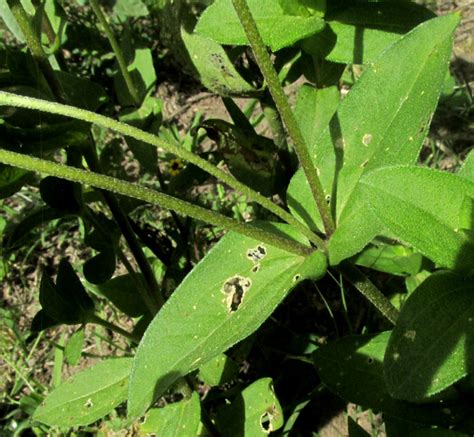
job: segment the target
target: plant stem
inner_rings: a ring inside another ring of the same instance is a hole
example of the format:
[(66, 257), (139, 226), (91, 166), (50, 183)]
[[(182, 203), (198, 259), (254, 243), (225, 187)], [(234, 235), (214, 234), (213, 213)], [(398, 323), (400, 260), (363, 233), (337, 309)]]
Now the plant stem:
[(373, 283), (354, 265), (348, 262), (340, 266), (340, 269), (343, 274), (357, 289), (368, 300), (377, 308), (380, 313), (384, 316), (395, 326), (399, 313), (398, 311), (393, 305)]
[[(104, 197), (138, 265), (149, 288), (149, 293), (143, 296), (148, 308), (153, 316), (165, 302), (164, 297), (161, 293), (161, 290), (151, 267), (142, 249), (126, 215), (122, 209), (116, 197), (111, 193), (107, 191), (101, 191)], [(88, 145), (83, 151), (86, 160), (91, 170), (97, 174), (103, 173), (101, 167), (96, 151), (95, 147)]]
[[(150, 295), (147, 297), (146, 304), (154, 316), (164, 302), (160, 289), (153, 272), (130, 225), (127, 217), (116, 198), (110, 192), (104, 192), (103, 195), (126, 240), (133, 255), (149, 287)], [(46, 81), (50, 85), (54, 95), (58, 101), (64, 103), (66, 98), (64, 91), (53, 70), (31, 24), (30, 18), (19, 0), (9, 0), (10, 6), (17, 19), (21, 24), (21, 28), (27, 42), (28, 47), (39, 64)], [(87, 163), (91, 170), (98, 173), (102, 173), (100, 164), (92, 137), (90, 142), (86, 144), (82, 151)]]
[(282, 249), (300, 256), (306, 256), (311, 253), (312, 249), (297, 242), (263, 230), (250, 224), (244, 224), (215, 212), (142, 186), (138, 184), (128, 182), (100, 174), (37, 158), (6, 150), (0, 148), (0, 162), (27, 170), (38, 172), (83, 184), (87, 184), (96, 188), (109, 191), (137, 199), (175, 211), (184, 216), (188, 216), (225, 229), (239, 233), (248, 237)]
[(125, 337), (137, 345), (140, 341), (140, 338), (128, 332), (122, 328), (108, 321), (103, 319), (97, 315), (93, 314), (88, 318), (88, 323), (92, 323), (97, 324), (106, 328), (116, 333)]
[(26, 108), (65, 116), (95, 124), (99, 126), (113, 130), (117, 132), (163, 149), (197, 166), (262, 206), (296, 228), (312, 242), (321, 249), (325, 249), (325, 242), (290, 214), (268, 199), (237, 180), (232, 176), (191, 152), (182, 147), (167, 142), (152, 134), (132, 126), (92, 112), (70, 106), (35, 98), (27, 97), (0, 91), (0, 106), (2, 105)]
[(127, 66), (124, 55), (116, 39), (105, 15), (96, 0), (90, 0), (90, 4), (94, 12), (103, 28), (109, 42), (116, 57), (121, 72), (128, 90), (136, 106), (140, 106), (140, 99)]
[(326, 234), (329, 239), (335, 229), (334, 222), (329, 209), (318, 173), (318, 169), (314, 167), (305, 141), (298, 124), (285, 95), (284, 91), (261, 36), (259, 32), (255, 21), (247, 4), (246, 0), (232, 0), (235, 9), (255, 55), (256, 60), (260, 68), (280, 114), (285, 124), (298, 156), (300, 162), (309, 184), (323, 222)]
[(32, 26), (30, 18), (19, 0), (8, 0), (8, 4), (25, 38), (26, 43), (33, 57), (37, 63), (46, 81), (46, 85), (58, 99), (59, 102), (64, 103), (66, 100), (64, 91), (60, 83), (57, 79), (53, 69), (43, 48), (40, 41), (36, 36), (36, 33)]

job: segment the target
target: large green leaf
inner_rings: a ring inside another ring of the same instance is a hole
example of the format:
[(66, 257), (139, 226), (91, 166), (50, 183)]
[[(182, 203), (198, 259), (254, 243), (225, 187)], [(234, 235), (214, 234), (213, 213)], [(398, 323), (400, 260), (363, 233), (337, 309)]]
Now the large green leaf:
[(473, 370), (474, 344), (474, 285), (472, 278), (468, 278), (449, 272), (439, 272), (426, 279), (409, 297), (403, 307), (389, 341), (384, 360), (384, 372), (388, 390), (394, 397), (411, 401), (419, 401), (429, 397), (449, 387)]
[(271, 378), (261, 378), (242, 391), (230, 405), (224, 407), (218, 412), (217, 419), (217, 426), (222, 437), (238, 437), (253, 436), (251, 437), (265, 436), (272, 432), (277, 430), (283, 426), (283, 412), (279, 402), (275, 394)]
[(251, 95), (256, 93), (256, 89), (250, 84), (243, 79), (230, 60), (227, 54), (220, 44), (210, 39), (195, 33), (188, 33), (186, 29), (182, 26), (181, 33), (183, 42), (188, 52), (189, 57), (199, 76), (200, 81), (209, 89), (221, 95), (226, 96), (236, 95), (239, 96)]
[[(337, 229), (329, 245), (330, 263), (336, 264), (359, 251), (384, 229), (366, 208), (364, 199), (359, 190), (359, 180), (366, 173), (381, 166), (401, 164), (412, 164), (416, 161), (440, 93), (451, 51), (452, 34), (459, 20), (456, 14), (430, 20), (420, 25), (386, 50), (368, 67), (339, 107), (329, 126), (319, 138), (315, 138), (309, 143), (314, 164), (318, 169), (326, 194), (331, 197), (331, 207), (337, 219)], [(302, 218), (309, 217), (316, 222), (314, 214), (315, 208), (308, 185), (291, 183), (288, 194), (303, 208), (298, 215)]]
[[(317, 16), (309, 16), (305, 17), (285, 14), (278, 1), (274, 0), (248, 0), (248, 5), (256, 22), (265, 44), (275, 51), (291, 45), (297, 41), (320, 31), (324, 28), (325, 24), (324, 20)], [(211, 6), (207, 8), (200, 18), (196, 27), (196, 32), (221, 44), (230, 45), (248, 45), (248, 41), (234, 8), (231, 0), (216, 0)]]
[(317, 350), (313, 356), (318, 372), (323, 383), (332, 391), (347, 401), (385, 413), (392, 416), (432, 425), (449, 423), (459, 412), (443, 408), (443, 405), (418, 405), (395, 399), (390, 396), (384, 380), (383, 369), (383, 358), (391, 332), (387, 331), (376, 335), (350, 336), (337, 340)]
[(229, 233), (218, 243), (184, 280), (148, 327), (138, 348), (131, 376), (128, 408), (130, 417), (139, 417), (156, 397), (161, 396), (175, 380), (200, 366), (252, 333), (264, 322), (292, 288), (300, 281), (309, 277), (316, 279), (325, 273), (326, 264), (325, 257), (319, 252), (315, 252), (307, 259), (234, 233)]
[(471, 270), (474, 265), (474, 242), (472, 231), (474, 224), (474, 183), (454, 174), (418, 167), (387, 167), (375, 171), (367, 175), (361, 182), (367, 201), (377, 216), (394, 235), (414, 247), (420, 252), (443, 267)]
[(65, 427), (69, 428), (75, 426), (87, 425), (94, 422), (103, 417), (126, 399), (128, 379), (132, 362), (132, 358), (118, 358), (103, 361), (93, 367), (80, 372), (51, 392), (35, 412), (33, 419), (51, 426)]
[(304, 51), (338, 62), (360, 64), (374, 61), (383, 50), (400, 39), (403, 35), (422, 22), (434, 17), (436, 15), (425, 7), (409, 2), (380, 2), (355, 4), (337, 10), (327, 14), (326, 19), (328, 25), (324, 31), (311, 37), (303, 43)]
[(153, 435), (166, 437), (170, 436), (183, 437), (196, 437), (200, 426), (201, 414), (201, 408), (198, 394), (194, 392), (190, 399), (185, 400), (175, 403), (169, 404), (162, 408), (154, 408), (149, 411), (140, 425), (140, 430), (143, 435)]

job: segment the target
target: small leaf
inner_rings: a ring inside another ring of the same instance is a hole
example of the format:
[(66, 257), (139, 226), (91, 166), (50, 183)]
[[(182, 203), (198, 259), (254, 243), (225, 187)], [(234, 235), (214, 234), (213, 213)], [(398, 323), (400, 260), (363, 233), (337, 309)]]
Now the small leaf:
[(80, 185), (66, 180), (51, 176), (48, 176), (41, 180), (40, 187), (40, 193), (44, 202), (53, 208), (66, 213), (79, 213), (81, 207), (78, 198), (80, 195)]
[(18, 25), (18, 24), (8, 5), (7, 0), (0, 0), (0, 16), (3, 21), (8, 29), (19, 42), (22, 43), (24, 42), (24, 37), (22, 32)]
[(233, 379), (238, 374), (239, 368), (236, 362), (224, 354), (221, 354), (207, 362), (200, 367), (197, 377), (198, 380), (203, 382), (208, 385), (213, 386), (218, 386)]
[(411, 249), (399, 244), (395, 244), (388, 242), (384, 242), (380, 240), (376, 240), (353, 259), (355, 264), (379, 271), (401, 276), (416, 275), (420, 270), (422, 266), (423, 258), (421, 254), (415, 252)]
[(201, 418), (201, 407), (198, 394), (195, 391), (189, 399), (174, 403), (169, 404), (162, 408), (155, 408), (150, 410), (146, 415), (140, 427), (140, 431), (145, 435), (168, 436), (193, 437), (197, 437)]
[(115, 271), (116, 267), (116, 258), (115, 253), (113, 249), (109, 249), (103, 251), (86, 261), (83, 267), (83, 272), (85, 279), (93, 284), (101, 284), (109, 280), (113, 275)]
[(474, 285), (471, 279), (449, 272), (439, 272), (430, 276), (411, 294), (403, 306), (396, 326), (393, 331), (385, 354), (384, 371), (388, 390), (394, 397), (411, 401), (421, 401), (451, 386), (474, 369), (473, 357), (474, 349)]
[(220, 432), (223, 437), (265, 436), (272, 432), (277, 430), (283, 426), (284, 421), (282, 409), (273, 389), (273, 383), (271, 378), (261, 378), (253, 383), (241, 392), (233, 402), (228, 406), (224, 407), (218, 412), (217, 425)]
[(449, 173), (418, 167), (386, 167), (368, 174), (361, 183), (368, 202), (376, 215), (394, 235), (417, 249), (421, 253), (442, 266), (454, 269), (472, 269), (474, 264), (474, 243), (471, 234), (462, 230), (466, 226), (468, 231), (474, 227), (474, 182)]
[[(290, 46), (299, 40), (307, 37), (322, 30), (325, 25), (323, 18), (315, 16), (304, 17), (291, 15), (286, 15), (278, 2), (274, 0), (248, 0), (248, 4), (264, 42), (274, 51)], [(231, 0), (217, 0), (202, 14), (195, 29), (196, 32), (217, 42), (226, 45), (248, 45), (248, 41), (234, 8)]]
[[(202, 365), (252, 333), (261, 325), (294, 286), (306, 277), (305, 258), (298, 256), (234, 233), (228, 233), (191, 272), (174, 292), (147, 329), (138, 348), (131, 377), (129, 400), (129, 417), (139, 417), (153, 401), (164, 393), (175, 380)], [(326, 264), (324, 254), (317, 252), (310, 259), (312, 278), (320, 277), (325, 274)], [(288, 227), (278, 226), (279, 231), (287, 232)]]
[(148, 312), (147, 307), (141, 298), (137, 287), (146, 287), (143, 276), (139, 274), (134, 275), (126, 274), (109, 280), (99, 285), (98, 288), (101, 294), (111, 301), (118, 309), (131, 317), (138, 317)]
[[(453, 410), (447, 410), (437, 405), (418, 405), (395, 399), (391, 397), (385, 384), (383, 372), (383, 358), (390, 335), (389, 331), (374, 335), (348, 336), (321, 347), (313, 354), (315, 364), (322, 382), (332, 391), (347, 401), (382, 412), (388, 415), (431, 425), (438, 424), (447, 424), (457, 416), (458, 412)], [(466, 414), (465, 411), (458, 414)]]
[(65, 347), (64, 352), (64, 356), (66, 360), (69, 364), (74, 366), (78, 363), (81, 356), (84, 343), (84, 329), (80, 329), (72, 335), (69, 339)]
[(188, 33), (184, 27), (181, 30), (181, 36), (184, 44), (189, 55), (190, 60), (195, 68), (200, 80), (205, 87), (223, 96), (250, 96), (255, 94), (257, 90), (243, 78), (233, 65), (224, 49), (216, 42), (204, 36), (194, 33)]
[(460, 170), (457, 174), (462, 177), (474, 182), (474, 152), (472, 151), (471, 151), (465, 160)]
[(33, 178), (33, 173), (28, 171), (24, 170), (18, 168), (0, 164), (0, 199), (4, 198), (9, 197), (19, 191), (27, 182)]
[(425, 7), (410, 2), (365, 2), (363, 3), (341, 8), (326, 15), (328, 25), (324, 31), (304, 41), (303, 48), (307, 52), (320, 57), (325, 57), (330, 60), (350, 64), (364, 64), (375, 60), (380, 53), (392, 44), (398, 41), (405, 34), (417, 25), (436, 16), (435, 14)]
[(88, 425), (102, 418), (126, 399), (128, 378), (132, 362), (132, 358), (117, 358), (105, 360), (88, 369), (79, 372), (48, 395), (44, 402), (36, 410), (33, 419), (48, 425), (67, 428)]
[(90, 313), (94, 311), (94, 303), (85, 291), (79, 279), (75, 273), (72, 267), (64, 258), (60, 263), (56, 286), (52, 281), (44, 272), (41, 279), (39, 298), (42, 308), (49, 317), (61, 323), (70, 324), (77, 324), (86, 322)]

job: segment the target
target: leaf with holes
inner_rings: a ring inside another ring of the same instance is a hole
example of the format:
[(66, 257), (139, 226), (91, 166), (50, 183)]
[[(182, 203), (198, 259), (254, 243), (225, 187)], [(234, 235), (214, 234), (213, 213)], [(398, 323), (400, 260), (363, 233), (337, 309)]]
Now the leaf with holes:
[(462, 270), (471, 270), (474, 265), (474, 241), (472, 233), (474, 226), (474, 183), (454, 174), (418, 167), (388, 167), (374, 171), (362, 179), (361, 184), (365, 196), (374, 213), (394, 235), (414, 247), (420, 252), (443, 267)]
[(140, 430), (143, 435), (170, 436), (189, 437), (195, 437), (200, 434), (198, 432), (200, 426), (201, 412), (201, 407), (198, 393), (194, 392), (190, 398), (182, 401), (169, 404), (162, 408), (154, 408), (149, 411), (140, 425)]
[(273, 389), (273, 383), (271, 378), (261, 378), (246, 388), (234, 399), (230, 405), (222, 407), (218, 412), (216, 422), (221, 435), (224, 437), (265, 436), (272, 432), (277, 430), (282, 427), (284, 422), (282, 409)]
[(472, 279), (450, 272), (440, 272), (430, 276), (411, 294), (403, 307), (389, 341), (384, 360), (384, 372), (388, 390), (394, 397), (411, 401), (420, 401), (434, 395), (456, 383), (474, 369), (474, 286)]
[[(228, 233), (188, 275), (166, 303), (147, 329), (137, 351), (131, 376), (128, 406), (129, 417), (139, 417), (156, 398), (162, 395), (173, 382), (215, 357), (252, 333), (265, 321), (293, 287), (300, 281), (309, 277), (317, 279), (325, 273), (326, 261), (323, 253), (315, 252), (306, 258), (295, 255), (234, 233)], [(277, 226), (281, 231), (288, 231), (289, 227)]]
[(81, 371), (62, 384), (48, 395), (43, 403), (39, 406), (34, 415), (33, 419), (42, 423), (53, 426), (64, 427), (82, 426), (92, 423), (105, 416), (126, 399), (128, 379), (132, 362), (132, 358), (117, 358), (103, 361), (91, 368)]
[[(383, 226), (366, 207), (365, 198), (361, 195), (359, 181), (363, 175), (379, 167), (390, 165), (410, 165), (416, 162), (443, 84), (451, 51), (453, 32), (459, 21), (458, 15), (446, 15), (421, 24), (385, 51), (368, 67), (339, 107), (337, 112), (324, 132), (309, 143), (313, 162), (318, 169), (326, 195), (331, 196), (331, 208), (337, 222), (337, 228), (329, 244), (329, 262), (334, 265), (362, 250), (375, 236), (383, 231)], [(288, 193), (301, 207), (298, 215), (307, 221), (317, 223), (311, 193), (307, 185), (291, 183)]]
[[(248, 0), (248, 4), (264, 42), (274, 51), (287, 47), (298, 41), (322, 30), (325, 25), (324, 20), (317, 16), (304, 16), (286, 15), (278, 1), (272, 0)], [(199, 20), (195, 30), (198, 33), (224, 45), (248, 45), (248, 41), (231, 0), (218, 0), (205, 10)]]

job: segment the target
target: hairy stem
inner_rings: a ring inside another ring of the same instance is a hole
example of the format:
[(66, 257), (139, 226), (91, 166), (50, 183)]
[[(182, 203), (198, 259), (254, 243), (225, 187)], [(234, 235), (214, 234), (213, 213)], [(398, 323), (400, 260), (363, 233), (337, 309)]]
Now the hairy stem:
[(354, 265), (347, 262), (342, 265), (340, 269), (346, 279), (353, 284), (356, 289), (370, 302), (376, 307), (378, 311), (394, 325), (395, 325), (399, 314), (398, 310), (394, 307), (387, 297), (385, 297), (381, 291)]
[(137, 91), (130, 74), (128, 68), (123, 52), (115, 37), (107, 19), (97, 1), (95, 0), (90, 0), (90, 4), (97, 18), (102, 26), (109, 42), (116, 57), (121, 72), (128, 90), (136, 106), (140, 106), (140, 98)]
[(296, 228), (312, 242), (323, 250), (325, 245), (324, 241), (296, 219), (289, 213), (268, 199), (237, 180), (232, 176), (203, 159), (182, 147), (169, 143), (154, 135), (132, 126), (92, 112), (70, 106), (48, 101), (0, 91), (0, 106), (2, 105), (26, 108), (65, 116), (95, 124), (99, 126), (113, 130), (117, 132), (163, 149), (197, 166), (262, 206)]
[(263, 230), (250, 224), (244, 224), (220, 214), (142, 186), (100, 174), (18, 153), (0, 149), (0, 162), (9, 165), (54, 176), (75, 182), (92, 186), (99, 189), (105, 190), (137, 199), (172, 210), (184, 216), (189, 216), (201, 221), (230, 230), (301, 256), (306, 256), (311, 253), (312, 249), (297, 242)]
[(258, 29), (255, 21), (247, 4), (246, 0), (232, 0), (235, 9), (255, 55), (256, 60), (260, 68), (280, 114), (286, 126), (288, 132), (298, 156), (301, 165), (308, 181), (322, 219), (327, 237), (331, 236), (335, 229), (335, 225), (325, 198), (324, 191), (318, 173), (318, 169), (314, 167), (305, 141), (298, 124), (289, 104), (277, 74)]

